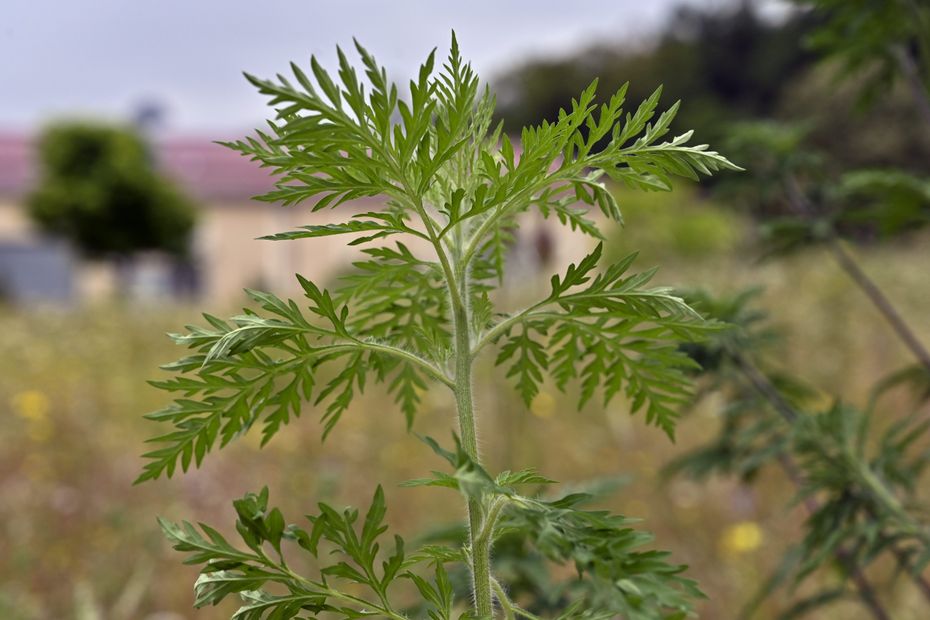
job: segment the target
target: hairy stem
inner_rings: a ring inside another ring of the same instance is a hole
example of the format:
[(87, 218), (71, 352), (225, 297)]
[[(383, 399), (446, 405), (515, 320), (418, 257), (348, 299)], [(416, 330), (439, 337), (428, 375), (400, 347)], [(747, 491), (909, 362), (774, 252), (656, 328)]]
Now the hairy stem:
[(492, 578), (493, 579), (492, 584), (493, 589), (499, 603), (504, 612), (505, 620), (515, 620), (514, 608), (502, 585), (497, 580)]
[[(455, 341), (455, 372), (453, 388), (455, 396), (458, 421), (463, 448), (474, 462), (480, 464), (477, 435), (477, 427), (474, 411), (472, 388), (472, 378), (471, 323), (468, 304), (469, 294), (469, 274), (467, 262), (461, 255), (461, 229), (454, 231), (458, 242), (453, 245), (451, 258), (437, 234), (431, 219), (421, 198), (411, 191), (408, 186), (407, 191), (431, 241), (445, 276), (449, 293)], [(477, 618), (484, 620), (493, 617), (492, 579), (490, 569), (490, 542), (480, 538), (485, 522), (481, 500), (472, 497), (467, 503), (471, 568), (473, 587), (474, 606)]]
[[(456, 341), (455, 352), (455, 394), (459, 426), (463, 448), (472, 460), (480, 464), (478, 449), (477, 426), (474, 411), (472, 388), (472, 361), (469, 310), (465, 303), (453, 303), (453, 323)], [(481, 537), (484, 524), (483, 508), (480, 499), (472, 498), (467, 503), (471, 552), (471, 566), (475, 612), (478, 618), (484, 619), (493, 617), (493, 606), (490, 564), (490, 541)], [(467, 269), (460, 275), (458, 300), (467, 300)]]
[[(411, 193), (413, 206), (420, 218), (438, 258), (443, 272), (447, 281), (453, 310), (465, 306), (465, 298), (461, 295), (462, 291), (467, 291), (466, 282), (457, 282), (457, 274), (452, 265), (445, 249), (436, 232), (433, 220), (426, 211), (422, 198)], [(462, 285), (460, 290), (457, 284)]]

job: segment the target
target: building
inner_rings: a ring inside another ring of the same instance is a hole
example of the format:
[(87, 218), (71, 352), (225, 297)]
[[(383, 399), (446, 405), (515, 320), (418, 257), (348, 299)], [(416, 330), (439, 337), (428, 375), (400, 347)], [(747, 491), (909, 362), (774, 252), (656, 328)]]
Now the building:
[[(193, 242), (194, 269), (198, 295), (219, 303), (239, 301), (244, 287), (268, 288), (286, 293), (296, 290), (295, 271), (314, 278), (329, 278), (359, 253), (337, 238), (323, 238), (310, 243), (284, 243), (255, 239), (261, 236), (289, 230), (301, 225), (334, 221), (332, 212), (312, 213), (306, 206), (287, 207), (254, 201), (250, 198), (273, 187), (269, 172), (237, 153), (203, 138), (168, 138), (155, 141), (154, 152), (159, 166), (201, 209)], [(7, 272), (8, 295), (26, 302), (38, 297), (57, 302), (73, 294), (87, 299), (114, 293), (118, 281), (115, 264), (84, 261), (59, 242), (43, 238), (30, 222), (24, 201), (38, 174), (32, 141), (24, 136), (0, 134), (0, 288)], [(147, 297), (172, 294), (172, 260), (154, 253), (142, 253), (134, 262), (131, 295)], [(378, 200), (371, 199), (368, 205), (355, 203), (355, 208), (370, 210), (378, 207)], [(32, 282), (37, 290), (21, 288), (20, 282)]]
[[(324, 283), (361, 254), (357, 247), (347, 247), (344, 237), (336, 236), (293, 242), (257, 240), (262, 236), (293, 229), (305, 225), (344, 221), (346, 210), (361, 212), (378, 210), (384, 202), (379, 198), (360, 199), (339, 207), (338, 215), (329, 209), (314, 213), (306, 204), (288, 207), (251, 200), (273, 187), (269, 171), (233, 151), (202, 137), (155, 139), (152, 150), (159, 166), (201, 209), (193, 241), (192, 286), (198, 297), (210, 300), (211, 305), (234, 304), (243, 300), (243, 287), (272, 290), (281, 295), (300, 294), (295, 272)], [(171, 297), (179, 294), (177, 266), (167, 256), (144, 252), (134, 259), (131, 279), (119, 277), (117, 264), (81, 260), (74, 251), (53, 240), (43, 239), (28, 218), (24, 201), (38, 175), (32, 141), (22, 136), (0, 134), (0, 293), (25, 302), (37, 298), (58, 302), (66, 298), (84, 300), (121, 294), (139, 298)], [(534, 270), (551, 258), (558, 263), (582, 257), (588, 244), (576, 235), (565, 234), (566, 229), (536, 221), (528, 221), (513, 252), (515, 273)], [(2, 291), (4, 272), (11, 287), (29, 284), (24, 290)], [(131, 286), (130, 291), (119, 291), (120, 286)]]

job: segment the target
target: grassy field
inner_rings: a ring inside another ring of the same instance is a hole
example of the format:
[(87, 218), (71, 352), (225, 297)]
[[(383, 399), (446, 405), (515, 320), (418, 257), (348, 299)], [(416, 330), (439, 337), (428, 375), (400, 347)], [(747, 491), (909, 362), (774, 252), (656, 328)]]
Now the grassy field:
[[(106, 305), (72, 310), (4, 309), (0, 315), (0, 403), (6, 413), (0, 435), (0, 617), (11, 620), (48, 618), (169, 620), (229, 618), (232, 607), (193, 611), (191, 587), (197, 570), (182, 565), (158, 532), (154, 516), (205, 521), (230, 529), (233, 519), (229, 501), (266, 483), (289, 519), (297, 520), (321, 498), (340, 505), (366, 502), (377, 480), (385, 483), (391, 524), (406, 534), (459, 517), (458, 498), (440, 491), (398, 488), (399, 483), (438, 465), (430, 451), (405, 431), (402, 416), (384, 407), (381, 392), (373, 388), (347, 413), (327, 444), (321, 444), (317, 413), (308, 407), (302, 419), (261, 450), (253, 436), (208, 459), (203, 469), (171, 480), (130, 486), (140, 469), (143, 440), (154, 431), (140, 415), (164, 405), (164, 396), (144, 383), (157, 375), (157, 366), (179, 354), (163, 334), (195, 319), (201, 308)], [(620, 476), (624, 484), (604, 502), (617, 511), (641, 518), (676, 559), (687, 563), (710, 597), (701, 610), (703, 618), (733, 619), (797, 534), (798, 513), (786, 506), (792, 491), (776, 471), (751, 490), (724, 479), (702, 486), (680, 480), (662, 484), (658, 470), (673, 457), (713, 433), (717, 414), (709, 401), (682, 421), (677, 446), (627, 413), (626, 403), (574, 412), (568, 399), (546, 389), (526, 412), (495, 370), (486, 365), (479, 380), (492, 386), (478, 393), (483, 449), (492, 470), (531, 465), (561, 482)], [(660, 282), (728, 292), (747, 286), (764, 286), (762, 301), (786, 333), (782, 361), (825, 392), (861, 402), (875, 377), (909, 361), (878, 315), (824, 253), (813, 250), (786, 259), (758, 265), (743, 222), (719, 211), (649, 197), (627, 204), (628, 231), (611, 242), (611, 253), (642, 249), (642, 267), (661, 263)], [(925, 236), (859, 252), (864, 265), (930, 343), (930, 238)], [(443, 437), (454, 416), (452, 401), (438, 391), (425, 395), (426, 409), (415, 430)], [(905, 588), (889, 593), (900, 619), (919, 618), (914, 593)], [(854, 619), (864, 617), (854, 603), (843, 603), (816, 617)], [(773, 601), (759, 617), (771, 617), (786, 601)]]

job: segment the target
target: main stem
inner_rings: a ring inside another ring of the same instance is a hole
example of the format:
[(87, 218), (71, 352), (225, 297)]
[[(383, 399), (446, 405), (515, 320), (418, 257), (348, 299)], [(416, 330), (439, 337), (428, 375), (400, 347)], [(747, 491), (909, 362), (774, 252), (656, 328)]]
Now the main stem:
[[(480, 463), (478, 451), (477, 428), (474, 410), (471, 378), (472, 364), (469, 310), (467, 306), (468, 290), (467, 273), (461, 273), (459, 279), (459, 304), (454, 304), (453, 313), (453, 323), (456, 341), (455, 352), (455, 394), (460, 431), (463, 448), (475, 463)], [(484, 526), (483, 507), (479, 499), (471, 498), (467, 503), (473, 584), (474, 604), (478, 619), (493, 618), (492, 582), (490, 568), (490, 540), (479, 538)]]
[[(460, 225), (454, 232), (456, 240), (451, 249), (452, 261), (436, 231), (433, 221), (428, 214), (422, 199), (418, 197), (412, 203), (422, 222), (439, 260), (449, 288), (455, 338), (455, 373), (454, 388), (459, 426), (463, 449), (476, 464), (480, 464), (478, 451), (477, 428), (474, 412), (471, 379), (472, 363), (470, 310), (468, 306), (469, 288), (468, 257), (462, 255), (463, 239)], [(492, 580), (490, 570), (490, 539), (481, 537), (484, 524), (483, 508), (480, 500), (472, 498), (467, 503), (474, 602), (477, 618), (484, 620), (493, 618)], [(405, 186), (408, 195), (415, 196), (409, 186)]]

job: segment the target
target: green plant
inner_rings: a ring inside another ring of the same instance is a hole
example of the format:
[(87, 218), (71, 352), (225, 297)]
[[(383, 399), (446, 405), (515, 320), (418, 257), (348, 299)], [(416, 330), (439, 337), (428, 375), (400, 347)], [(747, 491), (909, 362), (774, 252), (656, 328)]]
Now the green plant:
[[(930, 561), (930, 531), (919, 491), (928, 464), (926, 404), (930, 393), (930, 354), (916, 331), (848, 249), (849, 242), (877, 242), (894, 235), (899, 239), (930, 222), (930, 200), (925, 179), (897, 169), (847, 171), (833, 179), (831, 161), (806, 147), (806, 130), (767, 122), (738, 126), (730, 146), (747, 160), (755, 177), (728, 189), (764, 218), (760, 233), (772, 257), (812, 246), (822, 247), (873, 305), (916, 362), (877, 379), (865, 404), (856, 405), (851, 395), (832, 395), (828, 406), (802, 380), (776, 368), (763, 345), (772, 339), (773, 331), (757, 329), (763, 315), (749, 305), (750, 294), (722, 300), (699, 293), (692, 302), (699, 309), (735, 327), (689, 349), (705, 366), (706, 393), (721, 394), (726, 401), (718, 434), (710, 443), (676, 460), (668, 470), (701, 478), (716, 473), (735, 474), (750, 483), (764, 466), (779, 466), (797, 489), (795, 500), (805, 509), (804, 537), (785, 553), (783, 563), (743, 613), (747, 618), (778, 586), (801, 584), (817, 571), (824, 577), (812, 594), (797, 601), (779, 617), (794, 618), (845, 598), (856, 598), (873, 618), (882, 620), (894, 617), (878, 578), (890, 585), (907, 578), (926, 604), (930, 604), (930, 581), (925, 577)], [(897, 77), (909, 84), (915, 110), (928, 113), (927, 9), (912, 2), (837, 2), (833, 0), (798, 0), (823, 20), (812, 40), (817, 47), (843, 60), (849, 77), (863, 78), (862, 71), (875, 70), (865, 92), (873, 101), (886, 96)], [(909, 383), (916, 398), (887, 402), (887, 392)], [(884, 567), (896, 567), (890, 577)]]
[[(920, 593), (930, 601), (930, 583), (922, 576), (930, 559), (930, 530), (926, 528), (918, 491), (928, 463), (927, 435), (928, 423), (920, 408), (928, 398), (927, 373), (910, 367), (877, 383), (865, 407), (856, 407), (837, 398), (826, 407), (816, 391), (800, 378), (771, 366), (769, 346), (780, 334), (764, 323), (765, 315), (750, 304), (755, 294), (745, 292), (731, 298), (712, 298), (703, 293), (693, 293), (690, 300), (698, 310), (728, 323), (732, 328), (716, 333), (703, 342), (689, 346), (689, 350), (704, 366), (703, 394), (721, 396), (725, 403), (717, 436), (708, 443), (677, 458), (665, 469), (669, 475), (686, 475), (701, 480), (716, 474), (732, 475), (751, 485), (765, 467), (779, 467), (797, 488), (794, 500), (806, 511), (804, 538), (786, 550), (780, 568), (759, 590), (741, 615), (748, 618), (777, 587), (788, 585), (793, 590), (819, 571), (824, 578), (812, 595), (797, 600), (781, 617), (796, 617), (842, 599), (857, 598), (876, 619), (893, 617), (880, 599), (872, 574), (884, 556), (891, 555), (898, 568), (893, 577), (911, 580)], [(881, 400), (890, 390), (908, 384), (915, 388), (916, 401), (899, 412), (882, 406)], [(893, 421), (883, 423), (882, 419), (893, 414)]]
[(188, 239), (195, 221), (195, 208), (169, 182), (158, 175), (145, 145), (137, 134), (126, 128), (86, 122), (60, 122), (47, 127), (40, 138), (38, 148), (42, 177), (36, 189), (28, 198), (29, 213), (42, 229), (67, 238), (88, 255), (128, 255), (137, 250), (156, 249), (182, 254), (188, 250)]
[[(494, 306), (494, 292), (503, 279), (505, 250), (521, 214), (533, 209), (591, 237), (601, 236), (589, 209), (619, 223), (620, 210), (602, 177), (646, 190), (670, 190), (673, 175), (690, 178), (735, 166), (705, 146), (689, 146), (690, 131), (663, 143), (679, 104), (658, 115), (659, 90), (629, 114), (623, 112), (625, 85), (598, 106), (593, 82), (556, 120), (522, 130), (519, 149), (491, 119), (495, 101), (463, 59), (453, 36), (449, 58), (436, 75), (431, 53), (404, 99), (372, 56), (357, 44), (367, 85), (340, 49), (337, 82), (312, 58), (310, 75), (292, 63), (293, 80), (248, 78), (278, 111), (268, 131), (227, 145), (280, 174), (278, 186), (260, 199), (293, 205), (314, 197), (316, 211), (364, 196), (383, 196), (384, 208), (333, 224), (312, 225), (271, 237), (281, 241), (347, 234), (366, 256), (334, 291), (326, 290), (298, 275), (309, 306), (253, 290), (248, 294), (259, 307), (225, 321), (205, 314), (207, 325), (173, 336), (191, 354), (165, 367), (177, 376), (152, 384), (179, 396), (171, 405), (147, 417), (170, 428), (156, 438), (139, 482), (200, 464), (209, 451), (260, 425), (264, 444), (300, 414), (305, 400), (321, 406), (325, 438), (368, 381), (384, 382), (412, 427), (424, 388), (450, 390), (455, 400), (459, 427), (451, 450), (429, 437), (421, 438), (449, 467), (406, 485), (456, 488), (466, 499), (468, 539), (464, 546), (427, 545), (410, 553), (400, 537), (384, 542), (385, 499), (379, 487), (365, 516), (321, 504), (305, 526), (288, 525), (280, 511), (269, 504), (267, 489), (234, 502), (241, 548), (210, 527), (161, 522), (174, 547), (204, 568), (196, 586), (196, 606), (214, 604), (236, 592), (244, 600), (236, 619), (311, 617), (321, 613), (350, 618), (372, 615), (395, 618), (426, 614), (433, 618), (534, 615), (520, 606), (493, 576), (490, 553), (494, 541), (504, 534), (519, 535), (550, 561), (576, 567), (579, 577), (563, 585), (572, 597), (563, 617), (681, 618), (689, 614), (699, 590), (664, 553), (640, 549), (651, 537), (630, 527), (629, 519), (580, 507), (584, 495), (557, 497), (517, 491), (553, 483), (530, 469), (490, 475), (480, 460), (471, 371), (478, 357), (492, 350), (527, 405), (535, 397), (546, 372), (560, 389), (577, 379), (581, 404), (598, 395), (606, 402), (622, 391), (648, 422), (673, 435), (678, 405), (688, 400), (688, 369), (695, 365), (677, 345), (701, 338), (711, 326), (669, 289), (648, 287), (653, 272), (632, 273), (634, 254), (600, 270), (601, 246), (551, 280), (550, 293), (529, 307), (507, 313)], [(473, 611), (455, 602), (446, 564), (466, 563), (473, 579)], [(288, 555), (299, 552), (317, 564), (318, 575), (308, 579), (292, 569)]]
[(889, 87), (899, 79), (906, 83), (914, 99), (915, 106), (925, 122), (930, 122), (930, 9), (923, 3), (913, 0), (889, 0), (885, 1), (865, 0), (794, 0), (795, 4), (814, 13), (820, 24), (809, 40), (811, 46), (825, 55), (839, 60), (847, 77), (863, 71), (869, 74), (869, 81), (862, 95), (868, 100), (875, 100), (886, 94)]

